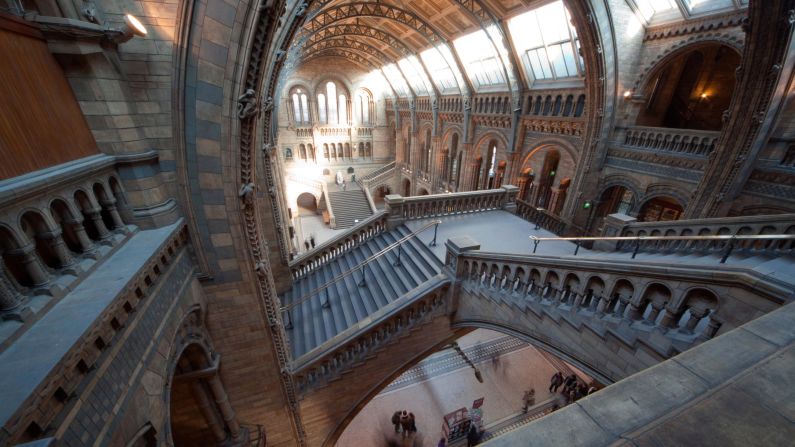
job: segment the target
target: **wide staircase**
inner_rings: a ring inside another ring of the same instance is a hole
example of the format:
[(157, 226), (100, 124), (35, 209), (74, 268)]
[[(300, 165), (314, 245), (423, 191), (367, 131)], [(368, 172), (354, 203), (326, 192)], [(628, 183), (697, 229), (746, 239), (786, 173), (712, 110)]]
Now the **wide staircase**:
[[(292, 289), (282, 297), (283, 306), (289, 309), (285, 318), (291, 343), (293, 358), (297, 359), (366, 319), (371, 318), (380, 310), (401, 299), (410, 299), (413, 293), (425, 293), (427, 288), (440, 284), (447, 277), (440, 274), (442, 264), (422, 242), (412, 236), (410, 230), (403, 224), (391, 231), (381, 233), (359, 244), (354, 248), (295, 281)], [(343, 275), (350, 270), (354, 270), (351, 274)], [(356, 268), (366, 263), (365, 268)]]
[(334, 214), (336, 221), (336, 229), (344, 229), (349, 228), (366, 219), (373, 214), (365, 193), (357, 183), (348, 183), (345, 190), (335, 185), (329, 185), (329, 191), (328, 195)]
[[(496, 329), (541, 346), (605, 384), (616, 382), (655, 365), (795, 300), (795, 257), (794, 216), (739, 218), (656, 224), (634, 223), (617, 226), (612, 234), (628, 238), (587, 249), (590, 240), (567, 241), (556, 237), (565, 223), (517, 201), (514, 186), (495, 190), (415, 197), (388, 196), (386, 208), (289, 263), (294, 287), (282, 296), (283, 318), (294, 358), (290, 368), (306, 418), (319, 418), (309, 437), (321, 443), (332, 440), (346, 418), (356, 413), (364, 397), (386, 385), (409, 365), (476, 327)], [(527, 236), (556, 238), (535, 244)], [(328, 412), (331, 402), (338, 411)]]

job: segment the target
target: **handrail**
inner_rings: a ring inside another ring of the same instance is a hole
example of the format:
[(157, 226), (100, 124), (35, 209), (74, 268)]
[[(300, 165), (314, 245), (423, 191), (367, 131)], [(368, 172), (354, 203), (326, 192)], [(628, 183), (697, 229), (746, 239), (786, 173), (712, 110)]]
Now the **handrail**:
[[(416, 236), (432, 226), (440, 224), (442, 220), (433, 220), (422, 227), (394, 242), (384, 248), (348, 270), (339, 274), (328, 281), (303, 295), (297, 300), (289, 304), (280, 307), (280, 311), (287, 311), (304, 302), (312, 298), (316, 293), (326, 289), (333, 284), (348, 276), (352, 275), (355, 271), (360, 270), (364, 272), (363, 268), (373, 261), (381, 257), (394, 248), (399, 246), (407, 240)], [(434, 242), (437, 239), (434, 234)]]
[(387, 212), (382, 210), (377, 212), (353, 226), (345, 230), (339, 234), (317, 245), (312, 249), (294, 258), (289, 264), (290, 267), (294, 267), (311, 258), (317, 254), (339, 242), (344, 240), (353, 234), (380, 218), (386, 217)]
[(588, 237), (543, 237), (529, 236), (529, 238), (534, 244), (533, 253), (536, 253), (537, 247), (540, 242), (545, 240), (550, 241), (572, 241), (576, 242), (576, 247), (574, 253), (576, 257), (582, 241), (636, 241), (632, 259), (635, 258), (639, 250), (641, 241), (681, 241), (704, 240), (719, 240), (728, 241), (722, 258), (720, 263), (725, 263), (733, 250), (735, 241), (744, 240), (795, 240), (795, 235), (791, 234), (769, 234), (767, 235), (712, 235), (690, 236), (610, 236)]

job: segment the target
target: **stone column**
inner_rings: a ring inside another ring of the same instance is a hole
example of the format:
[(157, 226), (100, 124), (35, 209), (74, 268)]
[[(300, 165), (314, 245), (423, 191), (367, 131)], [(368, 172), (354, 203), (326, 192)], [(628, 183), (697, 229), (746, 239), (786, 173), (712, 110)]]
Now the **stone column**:
[(641, 308), (639, 304), (634, 303), (630, 302), (629, 304), (630, 308), (630, 311), (628, 316), (630, 320), (639, 320), (642, 318), (643, 312), (644, 309)]
[(629, 298), (624, 298), (619, 295), (618, 297), (618, 301), (614, 315), (619, 318), (623, 318), (624, 313), (626, 309), (630, 302)]
[(63, 222), (67, 225), (70, 225), (74, 231), (77, 237), (80, 248), (83, 253), (92, 253), (95, 249), (93, 242), (89, 238), (83, 225), (83, 219), (73, 219)]
[(35, 246), (32, 242), (20, 248), (7, 251), (10, 255), (18, 257), (20, 262), (23, 266), (30, 277), (34, 286), (38, 286), (43, 285), (50, 281), (50, 276), (42, 262), (35, 252)]
[(667, 330), (670, 329), (675, 329), (683, 313), (682, 311), (678, 311), (669, 307), (665, 307), (665, 313), (661, 321), (660, 325)]
[(190, 386), (192, 393), (198, 404), (199, 408), (216, 440), (219, 444), (224, 442), (226, 439), (226, 433), (214, 410), (205, 390), (201, 383), (201, 380), (197, 379), (190, 382)]
[(114, 224), (114, 230), (119, 230), (125, 228), (125, 224), (122, 219), (120, 215), (116, 206), (116, 199), (110, 199), (102, 202), (102, 207), (108, 211)]
[(99, 238), (102, 240), (108, 239), (111, 235), (104, 223), (101, 216), (101, 208), (93, 208), (85, 212), (86, 215), (95, 225), (99, 234)]
[(657, 318), (659, 314), (664, 308), (664, 304), (658, 304), (654, 302), (651, 303), (652, 307), (651, 310), (646, 320), (649, 324), (654, 325)]
[(24, 296), (19, 291), (18, 285), (6, 268), (4, 261), (0, 257), (0, 311), (6, 311), (16, 309), (24, 300)]
[(208, 384), (213, 394), (214, 398), (228, 429), (229, 429), (232, 440), (237, 441), (241, 440), (241, 430), (234, 411), (229, 401), (223, 385), (218, 374), (217, 373), (208, 379)]
[(708, 314), (708, 310), (706, 309), (690, 308), (690, 317), (681, 331), (687, 334), (693, 334), (695, 328), (702, 319)]
[(61, 267), (67, 267), (74, 264), (75, 260), (66, 246), (62, 236), (62, 230), (54, 230), (46, 233), (43, 233), (37, 236), (45, 241), (57, 258)]

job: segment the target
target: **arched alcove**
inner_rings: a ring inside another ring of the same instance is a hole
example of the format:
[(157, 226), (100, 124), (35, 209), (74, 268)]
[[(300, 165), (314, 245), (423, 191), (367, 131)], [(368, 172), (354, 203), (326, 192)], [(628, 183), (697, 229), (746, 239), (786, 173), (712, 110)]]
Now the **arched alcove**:
[(674, 197), (660, 195), (649, 199), (641, 205), (638, 215), (638, 220), (643, 222), (664, 221), (677, 220), (681, 217), (684, 207)]
[(636, 122), (637, 126), (659, 127), (718, 131), (722, 128), (722, 113), (729, 108), (736, 81), (736, 70), (741, 61), (740, 55), (734, 48), (718, 43), (704, 43), (687, 48), (666, 59), (655, 70), (641, 92), (647, 101), (639, 112)]

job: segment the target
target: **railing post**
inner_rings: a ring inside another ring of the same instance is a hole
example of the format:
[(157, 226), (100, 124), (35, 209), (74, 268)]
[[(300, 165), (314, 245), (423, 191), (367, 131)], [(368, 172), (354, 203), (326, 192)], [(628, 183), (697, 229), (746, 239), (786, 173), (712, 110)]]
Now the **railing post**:
[(538, 244), (539, 246), (540, 241), (539, 239), (533, 236), (531, 236), (534, 246), (533, 249), (533, 254), (535, 254), (537, 250)]
[(436, 223), (434, 227), (434, 235), (433, 239), (430, 243), (429, 246), (433, 247), (437, 246), (437, 241), (438, 223)]
[(358, 284), (359, 287), (365, 287), (366, 285), (366, 270), (367, 264), (363, 264), (365, 265), (362, 265), (361, 272), (362, 277), (359, 283)]
[(640, 238), (639, 236), (636, 240), (636, 241), (633, 253), (631, 258), (634, 259), (635, 259), (640, 247)]
[(398, 255), (396, 260), (393, 264), (393, 266), (397, 267), (402, 266), (401, 258), (402, 248), (402, 244), (398, 244)]
[(578, 253), (581, 243), (581, 242), (582, 241), (578, 240), (575, 242), (576, 246), (574, 253), (574, 255), (575, 257)]

